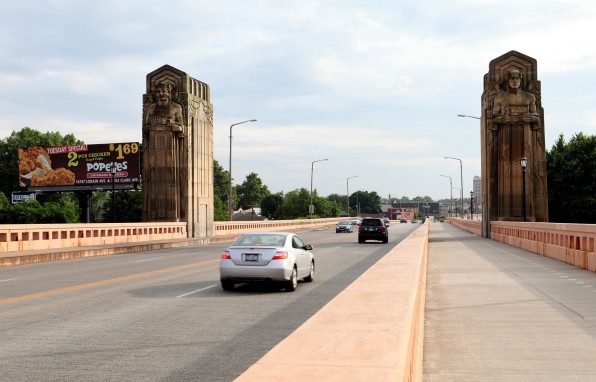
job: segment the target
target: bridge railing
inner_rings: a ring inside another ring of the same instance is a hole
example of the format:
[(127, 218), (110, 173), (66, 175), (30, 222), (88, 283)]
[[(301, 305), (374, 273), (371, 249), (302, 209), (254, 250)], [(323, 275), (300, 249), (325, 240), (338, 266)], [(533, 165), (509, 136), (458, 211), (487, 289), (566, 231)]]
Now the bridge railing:
[[(0, 225), (0, 254), (11, 252), (97, 246), (106, 245), (172, 240), (188, 238), (185, 222), (160, 222), (156, 223), (115, 223), (67, 224), (30, 224)], [(273, 230), (277, 231), (288, 230), (306, 229), (333, 224), (340, 220), (339, 218), (330, 218), (328, 219), (315, 219), (242, 222), (215, 222), (215, 237), (233, 236), (248, 231), (260, 231)]]
[(67, 224), (30, 224), (0, 225), (0, 254), (7, 252), (52, 249), (94, 246), (101, 245), (118, 244), (187, 238), (186, 223), (163, 223), (115, 223)]
[[(490, 225), (491, 229), (490, 235), (491, 239), (570, 264), (581, 268), (596, 272), (596, 225), (588, 224), (530, 222), (492, 221)], [(480, 235), (481, 222), (452, 218), (448, 218), (449, 222), (470, 232)]]

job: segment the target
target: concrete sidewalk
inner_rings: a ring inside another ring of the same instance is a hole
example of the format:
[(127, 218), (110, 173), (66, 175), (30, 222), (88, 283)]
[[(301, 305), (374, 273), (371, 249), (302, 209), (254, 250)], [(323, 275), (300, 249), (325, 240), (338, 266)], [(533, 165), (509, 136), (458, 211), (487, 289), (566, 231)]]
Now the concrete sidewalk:
[(447, 223), (434, 223), (430, 225), (425, 318), (423, 381), (596, 381), (596, 274), (564, 263), (474, 235)]

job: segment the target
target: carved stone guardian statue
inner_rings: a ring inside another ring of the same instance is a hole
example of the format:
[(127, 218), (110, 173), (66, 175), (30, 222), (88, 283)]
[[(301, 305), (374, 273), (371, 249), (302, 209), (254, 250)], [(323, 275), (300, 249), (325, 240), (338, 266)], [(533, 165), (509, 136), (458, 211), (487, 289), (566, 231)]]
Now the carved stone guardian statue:
[[(548, 208), (546, 178), (546, 157), (544, 131), (544, 113), (541, 103), (540, 83), (537, 79), (537, 61), (514, 50), (491, 61), (489, 65), (489, 72), (485, 76), (482, 99), (481, 138), (482, 149), (483, 231), (484, 237), (489, 235), (489, 222), (494, 220), (513, 221), (522, 221), (525, 215), (527, 221), (548, 221)], [(523, 156), (528, 159), (525, 180), (527, 193), (523, 194), (523, 176), (520, 160)]]
[(147, 75), (147, 92), (144, 96), (143, 107), (143, 143), (142, 170), (143, 208), (142, 215), (144, 221), (187, 222), (188, 237), (209, 237), (213, 235), (213, 129), (212, 106), (210, 102), (209, 86), (170, 66), (166, 65)]

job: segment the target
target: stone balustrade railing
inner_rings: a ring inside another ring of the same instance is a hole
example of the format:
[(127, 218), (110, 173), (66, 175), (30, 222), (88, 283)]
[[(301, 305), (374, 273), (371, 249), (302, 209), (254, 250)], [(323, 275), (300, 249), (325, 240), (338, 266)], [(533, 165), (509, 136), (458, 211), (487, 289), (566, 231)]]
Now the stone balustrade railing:
[[(585, 269), (596, 272), (596, 225), (589, 224), (555, 223), (533, 222), (492, 221), (490, 225), (491, 229), (490, 235), (491, 239), (551, 258)], [(470, 232), (480, 235), (480, 222), (450, 218), (449, 222)]]
[(186, 223), (92, 223), (90, 224), (46, 224), (0, 225), (0, 254), (8, 252), (52, 249), (117, 244), (187, 238)]
[[(183, 239), (187, 239), (186, 222), (174, 223), (162, 222), (158, 223), (116, 223), (64, 224), (0, 225), (0, 254), (10, 252), (40, 250), (108, 245)], [(233, 236), (248, 231), (255, 231), (276, 230), (274, 231), (305, 229), (334, 224), (340, 219), (332, 218), (330, 219), (314, 219), (246, 222), (215, 222), (215, 237)], [(209, 242), (207, 237), (204, 242)]]

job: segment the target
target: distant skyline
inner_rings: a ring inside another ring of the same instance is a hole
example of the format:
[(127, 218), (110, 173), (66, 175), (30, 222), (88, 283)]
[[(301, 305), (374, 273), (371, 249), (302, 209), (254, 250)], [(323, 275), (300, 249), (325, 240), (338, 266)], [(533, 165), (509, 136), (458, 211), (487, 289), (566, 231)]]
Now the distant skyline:
[(137, 0), (91, 2), (80, 0), (26, 0), (19, 2), (2, 1), (0, 20), (0, 80), (4, 87), (0, 102), (0, 138), (26, 127), (74, 135), (88, 144), (141, 141), (142, 98), (147, 74), (167, 63), (210, 86), (214, 112), (214, 158), (228, 171), (229, 126), (251, 118), (258, 121), (233, 127), (233, 184), (241, 184), (249, 173), (256, 172), (272, 192), (288, 192), (303, 187), (310, 190), (312, 160), (329, 159), (314, 165), (313, 186), (320, 196), (346, 193), (346, 178), (359, 175), (349, 181), (350, 194), (358, 190), (376, 192), (381, 196), (429, 196), (435, 200), (450, 198), (449, 179), (439, 175), (452, 176), (454, 187), (460, 187), (460, 163), (443, 157), (461, 158), (463, 165), (464, 198), (472, 189), (474, 176), (480, 176), (480, 121), (457, 114), (479, 117), (484, 75), (491, 60), (514, 49), (537, 60), (545, 118), (546, 149), (550, 150), (560, 133), (568, 140), (577, 133), (596, 135), (596, 118), (592, 104), (595, 98), (596, 60), (596, 3), (585, 0), (521, 1), (470, 0), (413, 2), (381, 0), (368, 3), (349, 0), (309, 1), (187, 1), (149, 2)]

